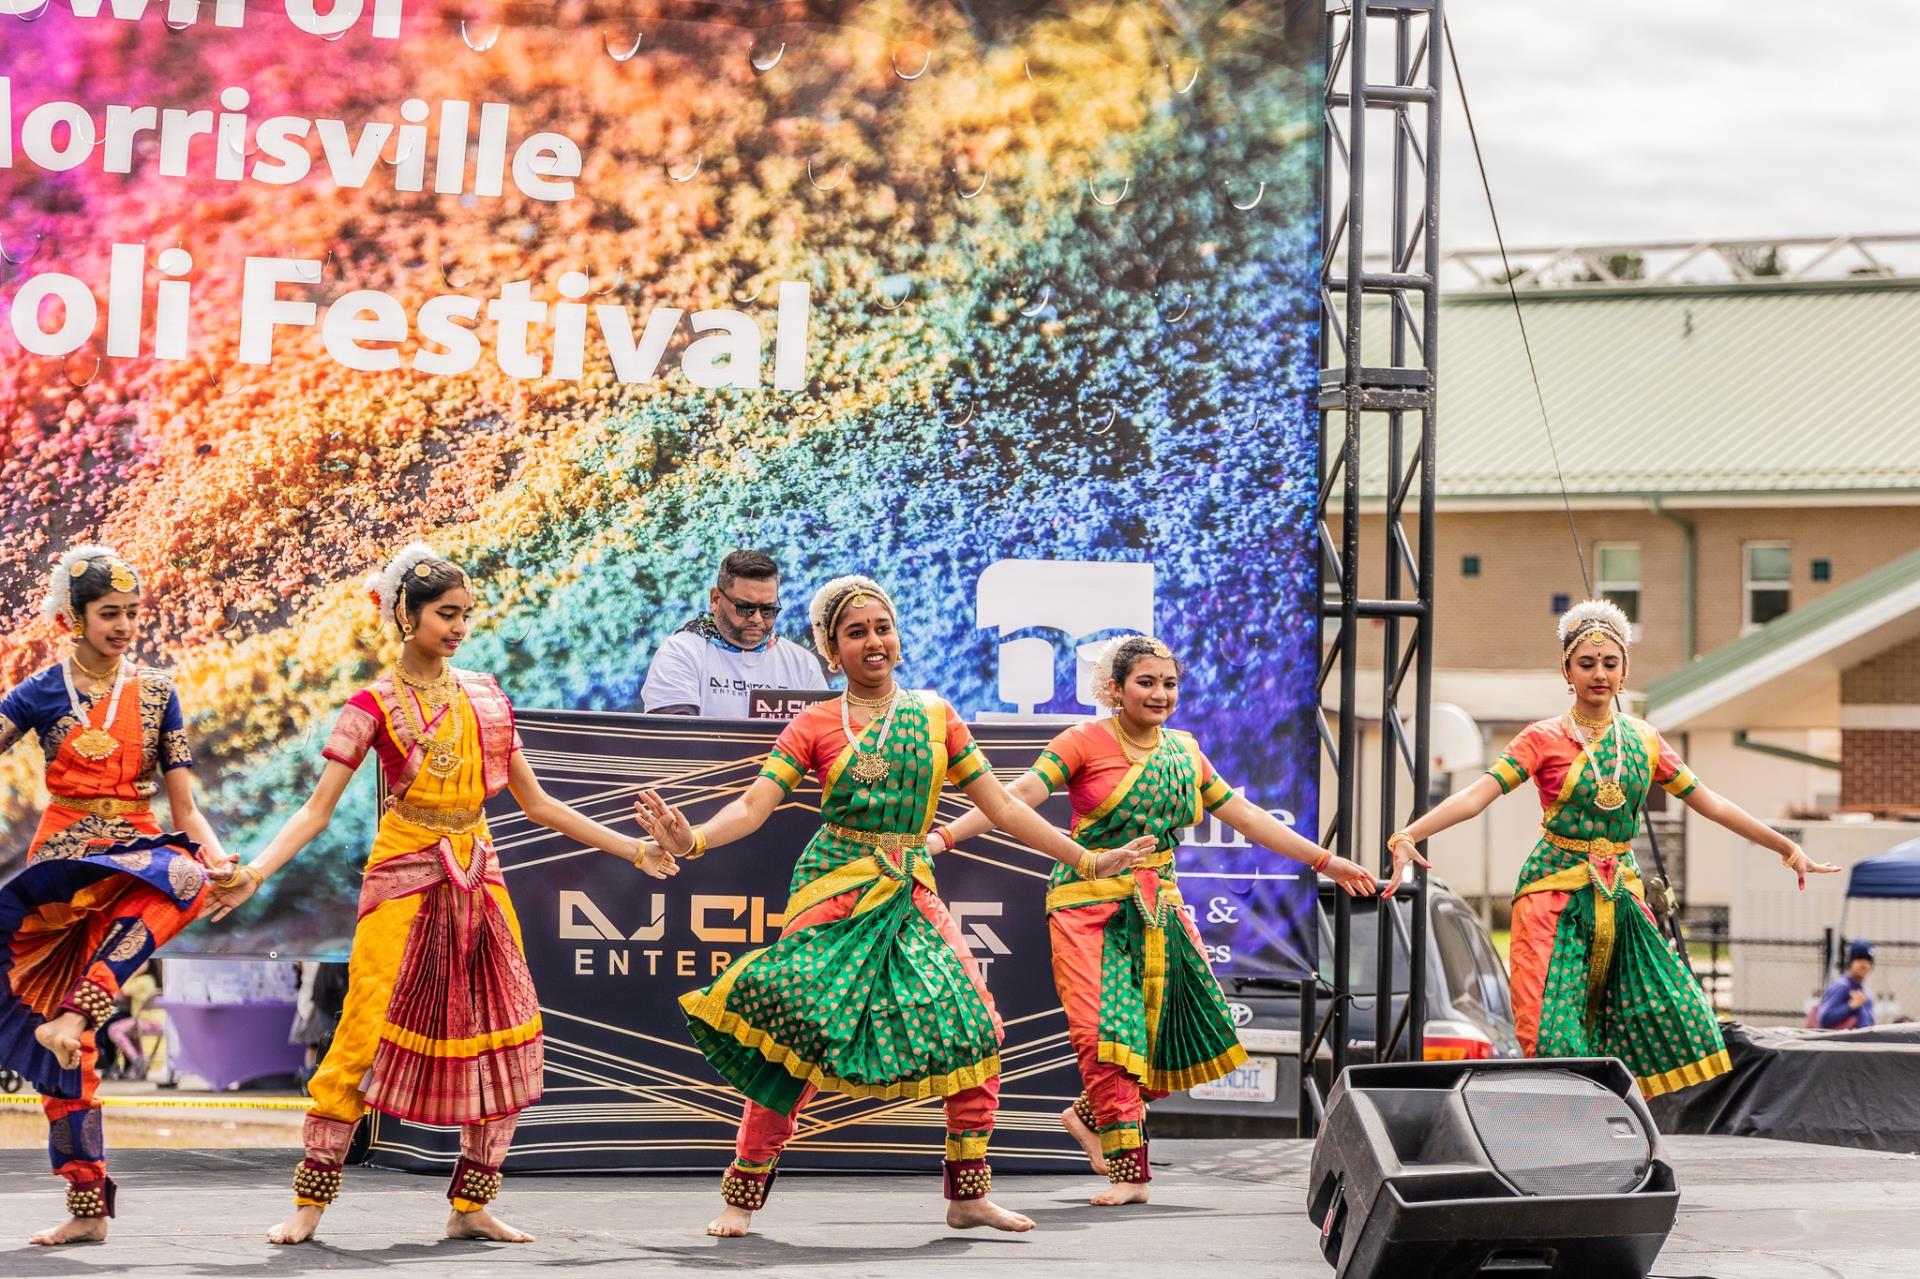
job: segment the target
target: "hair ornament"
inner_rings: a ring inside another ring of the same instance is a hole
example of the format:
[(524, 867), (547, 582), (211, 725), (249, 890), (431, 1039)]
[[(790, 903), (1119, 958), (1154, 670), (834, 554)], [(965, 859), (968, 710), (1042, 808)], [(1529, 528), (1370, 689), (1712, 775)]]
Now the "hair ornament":
[(1580, 641), (1598, 645), (1610, 640), (1616, 642), (1624, 653), (1629, 644), (1630, 622), (1623, 610), (1611, 601), (1603, 599), (1589, 599), (1575, 604), (1562, 615), (1557, 626), (1557, 638), (1564, 654)]
[(897, 610), (886, 591), (870, 578), (860, 575), (847, 575), (830, 580), (815, 593), (809, 607), (809, 620), (817, 651), (824, 656), (831, 652), (833, 630), (839, 618), (848, 608), (864, 606), (877, 598), (890, 614), (897, 617)]
[(368, 578), (368, 589), (384, 622), (394, 620), (405, 575), (412, 570), (424, 577), (432, 571), (427, 561), (443, 558), (432, 546), (423, 542), (415, 542), (406, 546), (391, 559), (382, 570)]
[(111, 547), (95, 544), (86, 544), (71, 548), (55, 559), (49, 577), (47, 592), (40, 610), (46, 619), (66, 623), (72, 619), (71, 590), (73, 582), (86, 574), (95, 560), (107, 560), (114, 590), (131, 591), (138, 588), (138, 579), (131, 569)]
[(1111, 690), (1119, 681), (1116, 673), (1119, 659), (1125, 647), (1132, 644), (1151, 656), (1165, 660), (1177, 660), (1171, 649), (1157, 638), (1135, 634), (1125, 634), (1109, 639), (1095, 648), (1088, 658), (1091, 669), (1091, 693), (1096, 703), (1111, 709), (1117, 709), (1119, 702)]

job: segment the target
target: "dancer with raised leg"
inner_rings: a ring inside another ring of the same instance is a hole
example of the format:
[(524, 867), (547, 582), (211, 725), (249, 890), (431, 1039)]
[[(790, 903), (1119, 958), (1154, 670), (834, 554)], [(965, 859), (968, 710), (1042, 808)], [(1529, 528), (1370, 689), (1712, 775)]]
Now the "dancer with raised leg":
[(681, 998), (696, 1045), (721, 1075), (749, 1099), (720, 1193), (728, 1206), (707, 1228), (713, 1236), (744, 1236), (772, 1186), (779, 1157), (807, 1100), (819, 1089), (871, 1098), (944, 1098), (947, 1130), (943, 1170), (948, 1226), (1027, 1231), (1034, 1222), (991, 1203), (987, 1150), (997, 1108), (1001, 1028), (981, 971), (936, 889), (926, 836), (943, 783), (963, 789), (987, 817), (1047, 854), (1112, 876), (1151, 852), (1150, 840), (1093, 852), (1063, 837), (1000, 785), (964, 723), (945, 700), (895, 685), (900, 646), (894, 603), (872, 579), (854, 576), (831, 581), (813, 598), (810, 616), (818, 649), (847, 674), (843, 696), (810, 706), (783, 731), (758, 778), (699, 829), (650, 790), (635, 808), (652, 839), (680, 858), (694, 858), (757, 830), (809, 772), (821, 779), (823, 824), (799, 856), (780, 940), (735, 961), (712, 985)]
[[(1055, 865), (1046, 901), (1055, 980), (1085, 1088), (1061, 1116), (1061, 1122), (1112, 1184), (1089, 1201), (1098, 1207), (1148, 1202), (1150, 1175), (1145, 1120), (1148, 1101), (1224, 1076), (1246, 1060), (1229, 1010), (1183, 902), (1174, 863), (1181, 832), (1210, 814), (1256, 843), (1306, 865), (1358, 896), (1375, 890), (1373, 873), (1303, 838), (1220, 780), (1192, 735), (1166, 727), (1179, 703), (1184, 668), (1164, 642), (1130, 635), (1110, 641), (1094, 660), (1093, 695), (1114, 714), (1062, 731), (1010, 790), (1017, 799), (1036, 806), (1057, 788), (1067, 787), (1072, 801), (1072, 839), (1087, 850), (1141, 837), (1153, 840), (1153, 855), (1131, 868), (1108, 874), (1079, 862)], [(990, 828), (986, 814), (975, 811), (932, 833), (930, 849), (940, 851)]]
[(391, 672), (348, 700), (322, 753), (327, 762), (314, 792), (229, 889), (217, 890), (219, 919), (246, 899), (327, 827), (339, 798), (370, 748), (379, 759), (389, 796), (368, 858), (350, 959), (348, 993), (331, 1048), (308, 1085), (313, 1104), (304, 1127), (305, 1156), (294, 1173), (295, 1210), (267, 1236), (275, 1244), (309, 1239), (341, 1188), (343, 1164), (354, 1126), (368, 1107), (410, 1122), (461, 1127), (461, 1153), (449, 1185), (448, 1237), (529, 1242), (532, 1238), (489, 1213), (519, 1112), (541, 1096), (543, 1060), (541, 1017), (514, 913), (482, 809), (486, 799), (507, 788), (531, 821), (632, 863), (659, 879), (678, 871), (671, 861), (545, 794), (521, 752), (511, 705), (492, 677), (449, 665), (468, 633), (474, 598), (465, 572), (417, 543), (397, 555), (370, 587), (383, 624), (398, 627), (404, 650)]
[[(0, 1064), (32, 1081), (42, 1095), (54, 1173), (66, 1180), (68, 1221), (30, 1237), (39, 1246), (104, 1241), (115, 1209), (116, 1184), (107, 1172), (98, 1086), (96, 1034), (112, 1014), (121, 983), (201, 911), (209, 872), (226, 877), (232, 869), (211, 827), (196, 806), (189, 778), (192, 758), (180, 702), (167, 673), (132, 662), (143, 604), (139, 580), (123, 559), (106, 546), (88, 545), (71, 549), (55, 564), (42, 612), (72, 630), (70, 657), (29, 677), (0, 701), (0, 751), (32, 731), (42, 747), (50, 801), (28, 848), (26, 867), (0, 888)], [(164, 788), (176, 834), (163, 833), (153, 813), (152, 799)]]
[(1628, 676), (1630, 625), (1622, 610), (1606, 600), (1586, 600), (1566, 612), (1557, 626), (1561, 670), (1573, 700), (1567, 712), (1524, 728), (1484, 775), (1387, 839), (1394, 871), (1384, 895), (1392, 895), (1411, 861), (1428, 865), (1417, 846), (1435, 834), (1479, 814), (1495, 800), (1531, 778), (1543, 807), (1540, 836), (1521, 870), (1513, 905), (1510, 952), (1513, 1002), (1519, 1041), (1531, 1057), (1618, 1056), (1632, 1069), (1643, 1095), (1651, 1097), (1709, 1080), (1731, 1069), (1721, 1034), (1705, 995), (1648, 908), (1632, 844), (1649, 787), (1659, 785), (1696, 813), (1775, 853), (1804, 890), (1808, 873), (1836, 873), (1838, 866), (1812, 861), (1794, 842), (1702, 785), (1652, 725), (1617, 711), (1615, 702)]

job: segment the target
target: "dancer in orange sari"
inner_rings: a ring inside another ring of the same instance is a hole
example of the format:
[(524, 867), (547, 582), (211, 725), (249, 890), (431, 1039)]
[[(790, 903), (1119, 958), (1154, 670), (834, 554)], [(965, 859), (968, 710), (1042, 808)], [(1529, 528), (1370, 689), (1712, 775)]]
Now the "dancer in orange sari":
[(410, 1122), (461, 1127), (461, 1153), (449, 1185), (448, 1237), (528, 1243), (532, 1238), (489, 1214), (519, 1111), (539, 1099), (542, 1087), (542, 1023), (515, 916), (482, 809), (485, 800), (508, 788), (531, 821), (626, 860), (660, 879), (677, 871), (671, 859), (588, 818), (544, 793), (520, 750), (512, 708), (492, 677), (448, 665), (468, 633), (474, 601), (465, 572), (420, 543), (397, 556), (373, 585), (376, 606), (404, 637), (403, 655), (391, 673), (349, 699), (322, 753), (328, 763), (311, 797), (242, 873), (237, 888), (217, 891), (221, 919), (326, 828), (339, 797), (370, 749), (378, 757), (389, 793), (365, 871), (350, 961), (348, 996), (330, 1049), (308, 1087), (314, 1102), (303, 1131), (306, 1152), (294, 1175), (295, 1212), (268, 1233), (272, 1243), (299, 1243), (311, 1237), (326, 1206), (337, 1197), (353, 1127), (368, 1107)]
[[(1145, 836), (1155, 852), (1139, 866), (1106, 875), (1062, 863), (1053, 868), (1046, 902), (1054, 975), (1085, 1089), (1059, 1118), (1111, 1185), (1090, 1199), (1097, 1206), (1148, 1202), (1150, 1174), (1145, 1125), (1147, 1102), (1224, 1076), (1246, 1060), (1226, 1002), (1183, 904), (1174, 863), (1182, 832), (1210, 813), (1252, 840), (1325, 875), (1354, 896), (1373, 892), (1375, 879), (1367, 869), (1319, 847), (1243, 797), (1217, 775), (1191, 734), (1166, 727), (1178, 704), (1183, 667), (1164, 642), (1132, 635), (1108, 642), (1094, 663), (1093, 690), (1114, 715), (1062, 731), (1009, 792), (1033, 806), (1064, 785), (1072, 797), (1072, 839), (1089, 850)], [(989, 828), (977, 810), (932, 833), (930, 847), (939, 851)]]
[[(166, 672), (135, 666), (127, 656), (137, 636), (141, 605), (139, 579), (119, 556), (104, 546), (81, 546), (56, 564), (43, 612), (72, 628), (72, 656), (30, 677), (0, 701), (0, 751), (33, 731), (44, 751), (50, 803), (29, 846), (27, 867), (0, 888), (0, 1064), (30, 1079), (42, 1094), (54, 1172), (67, 1181), (68, 1222), (31, 1237), (36, 1245), (104, 1241), (115, 1206), (116, 1183), (108, 1176), (97, 1087), (95, 1034), (111, 1015), (119, 986), (202, 909), (209, 867), (222, 876), (231, 869), (210, 826), (195, 805), (188, 775), (192, 760), (179, 701)], [(150, 804), (164, 785), (176, 834), (163, 833)]]

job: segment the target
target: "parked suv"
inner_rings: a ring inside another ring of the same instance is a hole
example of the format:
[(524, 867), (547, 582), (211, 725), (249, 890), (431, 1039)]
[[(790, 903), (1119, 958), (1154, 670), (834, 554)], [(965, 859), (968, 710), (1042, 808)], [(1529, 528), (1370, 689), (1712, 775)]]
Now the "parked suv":
[[(1269, 979), (1225, 977), (1221, 982), (1250, 1060), (1226, 1078), (1156, 1102), (1152, 1111), (1167, 1134), (1229, 1130), (1264, 1131), (1276, 1126), (1291, 1130), (1295, 1120), (1300, 1046), (1298, 985)], [(1440, 878), (1428, 876), (1428, 934), (1424, 1012), (1424, 1056), (1430, 1060), (1520, 1057), (1506, 970), (1478, 917)], [(1378, 927), (1383, 919), (1378, 898), (1351, 898), (1349, 1061), (1370, 1060), (1374, 1052)], [(1408, 949), (1413, 900), (1405, 885), (1390, 903), (1407, 928), (1394, 928), (1394, 1025), (1404, 1008), (1410, 971)], [(1333, 884), (1322, 882), (1318, 908), (1320, 973), (1323, 983), (1331, 984)], [(1323, 1043), (1318, 1059), (1329, 1062), (1331, 1050)], [(1326, 1014), (1325, 998), (1317, 1002), (1317, 1017)]]

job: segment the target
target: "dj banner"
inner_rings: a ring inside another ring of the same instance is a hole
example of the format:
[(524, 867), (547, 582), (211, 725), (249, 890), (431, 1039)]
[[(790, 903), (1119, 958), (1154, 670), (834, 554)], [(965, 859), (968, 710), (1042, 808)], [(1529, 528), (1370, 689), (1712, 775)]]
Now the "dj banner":
[[(521, 1115), (508, 1169), (709, 1169), (730, 1154), (742, 1100), (693, 1049), (676, 999), (714, 979), (733, 958), (777, 939), (796, 855), (818, 826), (819, 787), (810, 777), (755, 836), (684, 866), (679, 876), (661, 882), (528, 823), (510, 802), (490, 806), (489, 815), (540, 999), (546, 1034), (545, 1099)], [(1043, 902), (1050, 860), (996, 834), (936, 858), (938, 888), (984, 971), (1007, 1032), (993, 1158), (998, 1169), (1049, 1170), (1085, 1160), (1058, 1125), (1058, 1112), (1081, 1089), (1053, 981)], [(780, 724), (542, 711), (520, 718), (527, 756), (551, 792), (605, 822), (624, 821), (636, 786), (654, 786), (697, 821), (707, 818), (756, 776)], [(877, 1101), (822, 1094), (805, 1111), (782, 1169), (928, 1167), (945, 1129), (940, 1100)], [(1181, 874), (1182, 891), (1210, 955), (1229, 959), (1246, 899), (1244, 884), (1204, 872)], [(425, 1128), (378, 1117), (371, 1161), (418, 1171), (451, 1163), (458, 1150), (458, 1130)], [(983, 725), (975, 731), (1001, 778), (1024, 770), (1057, 729), (1048, 725)], [(939, 804), (943, 821), (967, 811), (965, 798), (952, 792)], [(1223, 836), (1207, 825), (1189, 833), (1200, 846)], [(1293, 874), (1294, 864), (1268, 858), (1269, 873)], [(1057, 798), (1045, 814), (1063, 824), (1068, 814)], [(1180, 854), (1187, 865), (1205, 848), (1189, 847)]]
[[(311, 788), (331, 719), (397, 652), (361, 584), (396, 547), (423, 537), (470, 570), (485, 607), (458, 663), (494, 673), (519, 707), (631, 711), (657, 644), (702, 611), (720, 558), (735, 546), (766, 548), (782, 565), (783, 632), (801, 639), (804, 600), (833, 575), (869, 572), (899, 599), (909, 682), (941, 691), (969, 717), (1091, 713), (1086, 653), (1114, 633), (1155, 631), (1187, 661), (1178, 721), (1255, 801), (1313, 829), (1319, 569), (1314, 530), (1322, 8), (1316, 0), (1166, 5), (1121, 0), (501, 3), (497, 0), (0, 0), (0, 686), (63, 655), (61, 629), (34, 616), (50, 554), (81, 540), (116, 546), (145, 579), (144, 660), (175, 671), (205, 806), (232, 850), (258, 850)], [(372, 781), (358, 780), (326, 834), (229, 924), (189, 929), (179, 953), (339, 955), (375, 813)], [(1242, 876), (1250, 920), (1233, 971), (1280, 976), (1305, 970), (1307, 892), (1249, 849), (1200, 851), (1201, 868)], [(35, 746), (0, 756), (0, 874), (18, 865), (44, 796)]]

